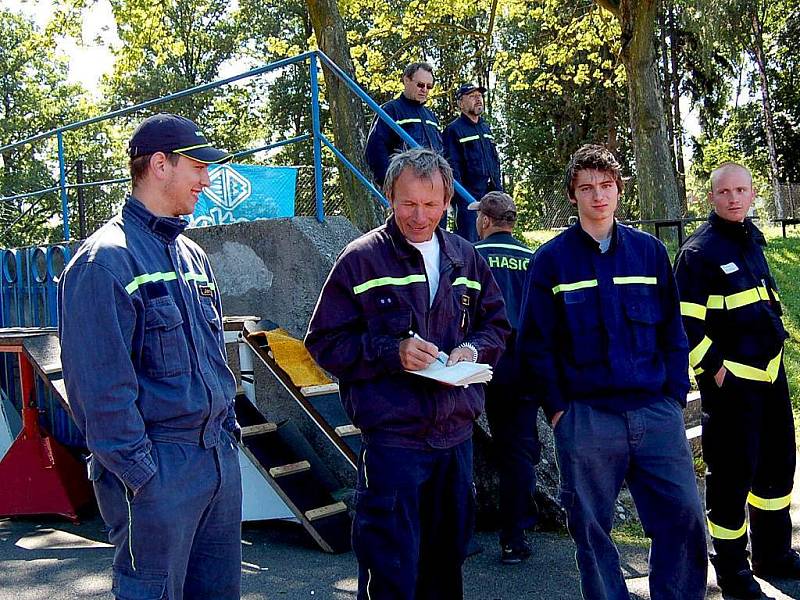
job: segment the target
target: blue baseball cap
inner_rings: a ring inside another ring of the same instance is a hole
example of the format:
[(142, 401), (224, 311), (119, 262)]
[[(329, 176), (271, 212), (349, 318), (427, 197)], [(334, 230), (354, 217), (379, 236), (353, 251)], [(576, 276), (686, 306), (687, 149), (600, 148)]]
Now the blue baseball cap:
[(160, 113), (149, 117), (142, 121), (135, 130), (129, 142), (128, 151), (130, 158), (159, 152), (180, 154), (201, 163), (212, 164), (222, 163), (231, 159), (232, 155), (225, 151), (214, 148), (196, 124), (190, 120), (177, 115), (166, 113)]
[(482, 86), (479, 86), (473, 83), (465, 83), (458, 88), (456, 92), (456, 99), (459, 100), (465, 95), (477, 90), (482, 94), (486, 92), (486, 88)]

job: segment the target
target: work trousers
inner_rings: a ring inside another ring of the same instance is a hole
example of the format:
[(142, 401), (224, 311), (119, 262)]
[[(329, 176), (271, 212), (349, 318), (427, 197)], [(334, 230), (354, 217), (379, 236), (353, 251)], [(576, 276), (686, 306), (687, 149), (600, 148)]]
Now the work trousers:
[(486, 414), (491, 431), (493, 452), (499, 476), (500, 543), (513, 545), (522, 543), (525, 538), (524, 530), (533, 527), (537, 520), (537, 507), (534, 499), (536, 488), (536, 467), (540, 458), (540, 448), (537, 426), (538, 404), (521, 400), (514, 386), (490, 384), (486, 387)]
[(651, 600), (699, 600), (705, 597), (707, 562), (706, 544), (702, 510), (685, 432), (681, 407), (673, 400), (665, 399), (647, 406), (618, 414), (604, 412), (579, 402), (573, 402), (557, 424), (554, 433), (561, 480), (561, 502), (567, 514), (568, 529), (577, 547), (576, 557), (580, 574), (582, 595), (587, 600), (628, 600), (629, 596), (620, 566), (618, 552), (611, 538), (615, 502), (624, 480), (628, 484), (646, 535), (651, 539), (649, 584)]
[(241, 564), (241, 481), (237, 447), (230, 435), (222, 432), (218, 446), (207, 448), (188, 443), (153, 441), (151, 454), (157, 469), (152, 478), (133, 495), (113, 473), (105, 469), (93, 458), (90, 470), (101, 515), (110, 529), (110, 541), (115, 547), (112, 590), (116, 600), (238, 600), (240, 596)]
[(713, 561), (717, 573), (734, 573), (747, 567), (747, 530), (745, 506), (749, 508), (752, 557), (755, 563), (766, 563), (783, 558), (791, 548), (792, 525), (789, 513), (795, 466), (795, 441), (793, 416), (785, 372), (782, 365), (775, 383), (740, 379), (728, 371), (720, 389), (711, 376), (699, 378), (703, 410), (703, 454), (706, 465), (706, 508), (715, 554)]
[(475, 507), (472, 473), (472, 441), (468, 440), (452, 448), (421, 450), (386, 446), (372, 443), (363, 445), (359, 458), (353, 529), (353, 548), (359, 564), (358, 600), (459, 600), (463, 598), (462, 567), (473, 528)]

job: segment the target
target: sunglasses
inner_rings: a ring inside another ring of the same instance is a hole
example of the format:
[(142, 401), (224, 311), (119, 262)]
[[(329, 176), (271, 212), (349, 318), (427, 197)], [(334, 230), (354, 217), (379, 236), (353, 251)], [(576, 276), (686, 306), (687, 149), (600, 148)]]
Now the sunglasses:
[(414, 82), (417, 88), (421, 90), (426, 89), (426, 88), (429, 90), (433, 89), (434, 85), (434, 84), (430, 83), (428, 84), (421, 82)]

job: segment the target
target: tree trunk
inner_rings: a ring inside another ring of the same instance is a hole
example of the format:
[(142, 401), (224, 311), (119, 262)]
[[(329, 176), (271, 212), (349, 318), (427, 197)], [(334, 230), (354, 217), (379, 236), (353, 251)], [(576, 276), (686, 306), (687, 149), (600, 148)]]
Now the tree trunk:
[[(361, 102), (336, 75), (324, 67), (325, 79), (336, 146), (363, 175), (369, 173), (364, 157), (367, 128)], [(306, 0), (311, 21), (319, 48), (350, 77), (354, 78), (354, 67), (350, 54), (344, 25), (335, 0)], [(338, 164), (342, 193), (349, 210), (351, 221), (362, 231), (367, 231), (382, 223), (383, 211), (378, 203), (343, 163)]]
[(670, 56), (672, 79), (671, 78), (672, 92), (671, 96), (673, 115), (672, 121), (674, 125), (673, 135), (674, 147), (674, 152), (676, 159), (676, 175), (681, 211), (681, 215), (688, 215), (688, 208), (686, 192), (685, 165), (683, 153), (683, 129), (680, 105), (680, 84), (681, 76), (679, 72), (679, 36), (675, 22), (675, 9), (673, 0), (667, 0), (666, 6), (670, 41)]
[(677, 218), (680, 214), (679, 195), (667, 137), (661, 87), (657, 71), (657, 54), (655, 46), (655, 33), (657, 0), (596, 0), (599, 5), (610, 10), (619, 18), (622, 32), (622, 58), (628, 81), (630, 119), (637, 171), (636, 175), (641, 219), (663, 218)]
[(784, 214), (779, 177), (779, 170), (774, 132), (774, 126), (768, 77), (766, 70), (766, 59), (764, 54), (763, 37), (763, 25), (758, 17), (757, 11), (754, 11), (752, 22), (752, 30), (753, 34), (752, 43), (749, 49), (750, 53), (757, 65), (762, 92), (762, 106), (764, 118), (764, 127), (767, 140), (775, 215), (777, 219), (783, 218)]

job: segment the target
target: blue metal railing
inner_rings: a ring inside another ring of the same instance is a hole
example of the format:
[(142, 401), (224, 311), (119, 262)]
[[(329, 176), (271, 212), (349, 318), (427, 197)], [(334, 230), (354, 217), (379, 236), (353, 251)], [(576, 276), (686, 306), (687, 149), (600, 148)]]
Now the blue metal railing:
[[(315, 50), (275, 62), (226, 78), (200, 85), (155, 99), (73, 123), (0, 147), (0, 153), (56, 136), (58, 150), (59, 184), (41, 190), (0, 197), (0, 202), (35, 197), (58, 191), (60, 195), (64, 241), (70, 241), (68, 190), (127, 182), (129, 178), (122, 178), (91, 182), (71, 183), (67, 181), (63, 133), (77, 129), (200, 93), (295, 64), (308, 61), (312, 95), (311, 101), (312, 129), (310, 133), (279, 141), (257, 148), (245, 150), (234, 154), (236, 158), (311, 139), (313, 143), (316, 217), (320, 222), (324, 220), (321, 149), (323, 144), (341, 161), (381, 204), (388, 207), (388, 203), (381, 192), (371, 182), (321, 131), (318, 74), (320, 61), (390, 127), (409, 147), (418, 147), (418, 143), (412, 138), (365, 92), (337, 65), (321, 51)], [(455, 191), (469, 202), (475, 199), (456, 181)]]

